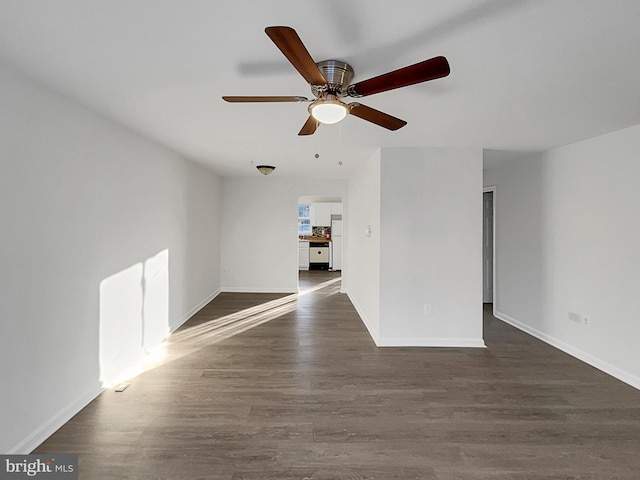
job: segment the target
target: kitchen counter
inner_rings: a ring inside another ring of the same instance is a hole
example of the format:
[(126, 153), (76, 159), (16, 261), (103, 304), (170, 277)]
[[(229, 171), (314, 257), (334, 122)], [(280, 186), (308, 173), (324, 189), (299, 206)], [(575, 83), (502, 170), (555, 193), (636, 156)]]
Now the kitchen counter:
[(311, 243), (329, 242), (332, 240), (325, 238), (327, 237), (316, 236), (318, 237), (310, 236), (305, 236), (298, 239), (301, 241), (308, 241)]

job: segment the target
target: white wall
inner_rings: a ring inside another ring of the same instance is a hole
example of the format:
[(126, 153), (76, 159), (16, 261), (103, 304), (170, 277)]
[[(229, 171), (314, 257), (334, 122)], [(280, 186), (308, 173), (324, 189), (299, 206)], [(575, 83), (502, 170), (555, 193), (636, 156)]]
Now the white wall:
[[(256, 171), (255, 178), (224, 178), (222, 190), (221, 290), (226, 291), (255, 292), (297, 292), (298, 260), (297, 209), (299, 196), (306, 195), (342, 196), (344, 205), (348, 205), (346, 180), (278, 178), (277, 171), (269, 176), (262, 176)], [(348, 251), (344, 251), (344, 259), (348, 262)], [(344, 219), (348, 225), (348, 215)]]
[(381, 311), (380, 344), (387, 345), (448, 346), (483, 347), (482, 335), (482, 153), (480, 149), (384, 148), (381, 155), (380, 272), (380, 297)]
[[(482, 336), (482, 152), (478, 149), (384, 148), (360, 168), (349, 181), (349, 245), (350, 249), (348, 294), (378, 346), (449, 346), (484, 347)], [(371, 238), (365, 235), (366, 225), (371, 225)]]
[[(380, 149), (374, 155), (357, 170), (349, 180), (349, 201), (348, 214), (350, 220), (348, 226), (348, 246), (350, 254), (348, 264), (349, 275), (348, 282), (343, 282), (343, 287), (375, 342), (379, 342), (380, 330), (380, 177), (381, 170)], [(366, 231), (367, 225), (371, 225), (371, 236), (367, 238)]]
[[(0, 217), (2, 221), (2, 247), (0, 251), (0, 385), (0, 452), (27, 453), (99, 393), (105, 384), (136, 361), (170, 331), (174, 329), (219, 290), (219, 179), (210, 172), (44, 88), (0, 65)], [(130, 338), (122, 333), (135, 332)]]
[[(501, 318), (636, 387), (640, 388), (640, 273), (640, 125), (498, 166), (485, 172), (484, 185), (497, 185), (496, 226), (496, 315)], [(569, 321), (568, 312), (578, 313), (582, 322)]]

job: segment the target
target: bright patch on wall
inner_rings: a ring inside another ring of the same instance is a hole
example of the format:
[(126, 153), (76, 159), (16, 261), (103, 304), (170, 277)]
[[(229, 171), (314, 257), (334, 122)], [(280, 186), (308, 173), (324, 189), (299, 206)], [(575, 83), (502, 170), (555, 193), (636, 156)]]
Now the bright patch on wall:
[(145, 359), (169, 334), (168, 308), (169, 302), (169, 250), (163, 250), (154, 256), (133, 265), (103, 280), (100, 285), (100, 331), (99, 346), (100, 380), (104, 388), (108, 387), (131, 375), (131, 371)]

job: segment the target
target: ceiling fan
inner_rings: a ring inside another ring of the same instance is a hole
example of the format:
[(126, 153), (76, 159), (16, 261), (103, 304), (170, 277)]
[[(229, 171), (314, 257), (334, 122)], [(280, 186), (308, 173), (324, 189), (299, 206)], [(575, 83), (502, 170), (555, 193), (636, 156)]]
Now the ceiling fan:
[(347, 104), (340, 99), (346, 96), (358, 98), (427, 81), (447, 76), (451, 71), (446, 57), (440, 56), (353, 84), (354, 70), (349, 64), (336, 60), (314, 61), (294, 29), (286, 26), (272, 26), (265, 29), (266, 33), (289, 61), (309, 84), (315, 100), (300, 96), (222, 96), (225, 101), (234, 103), (241, 102), (311, 102), (308, 108), (309, 116), (298, 135), (312, 135), (321, 123), (330, 124), (338, 122), (350, 114), (390, 130), (396, 130), (404, 126), (408, 122), (356, 102)]

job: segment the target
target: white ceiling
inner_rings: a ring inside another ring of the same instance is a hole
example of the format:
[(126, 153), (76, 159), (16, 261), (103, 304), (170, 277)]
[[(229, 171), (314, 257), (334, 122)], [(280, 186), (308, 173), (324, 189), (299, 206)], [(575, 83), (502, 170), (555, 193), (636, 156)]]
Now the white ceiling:
[[(481, 147), (489, 150), (489, 160), (497, 161), (529, 151), (545, 150), (640, 123), (640, 0), (326, 0), (322, 1), (284, 0), (0, 0), (0, 59), (65, 94), (192, 159), (204, 163), (222, 175), (258, 175), (251, 162), (277, 165), (276, 175), (312, 175), (320, 177), (344, 177), (379, 146)], [(363, 98), (360, 102), (406, 120), (408, 125), (393, 133), (352, 116), (336, 126), (323, 126), (311, 137), (296, 136), (307, 116), (305, 103), (261, 104), (231, 104), (221, 101), (221, 95), (313, 95), (304, 81), (265, 34), (265, 26), (286, 25), (294, 27), (315, 60), (334, 59), (346, 61), (354, 67), (358, 81), (439, 55), (447, 56), (451, 66), (450, 77)]]

